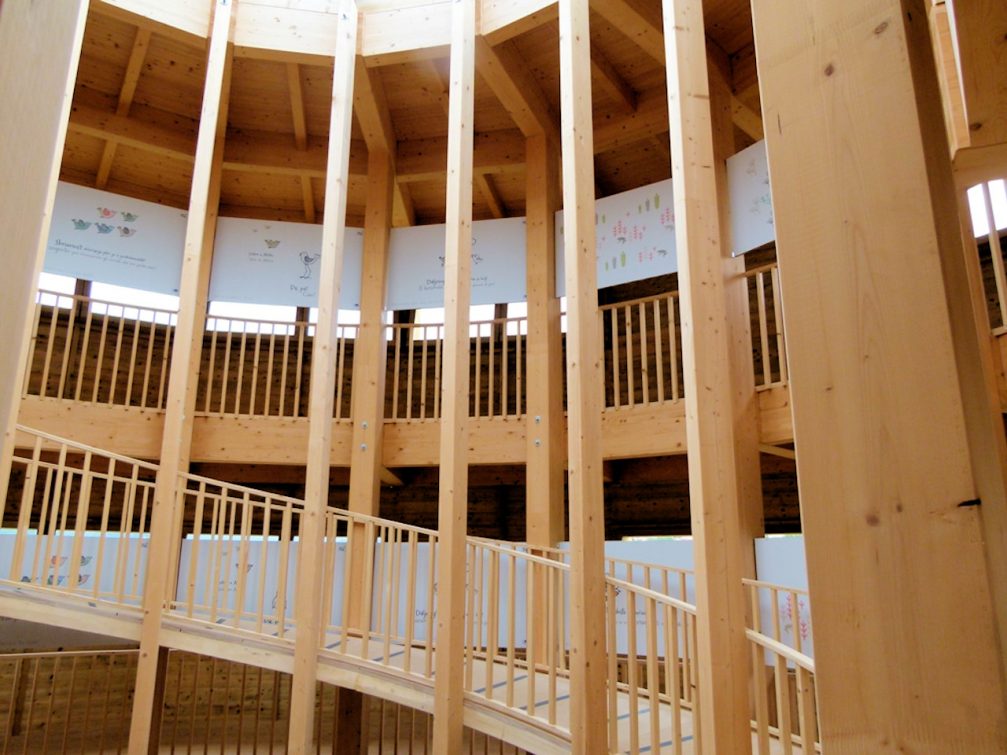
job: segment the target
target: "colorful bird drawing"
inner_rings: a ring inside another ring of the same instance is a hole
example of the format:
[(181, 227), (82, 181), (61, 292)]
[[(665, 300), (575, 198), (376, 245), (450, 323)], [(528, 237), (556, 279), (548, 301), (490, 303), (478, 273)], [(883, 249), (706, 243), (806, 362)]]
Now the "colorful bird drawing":
[(87, 230), (93, 224), (90, 222), (88, 222), (81, 219), (72, 219), (75, 230)]
[(138, 219), (138, 215), (134, 214), (134, 213), (122, 211), (121, 214), (123, 221), (128, 222), (133, 222)]
[(301, 252), (299, 256), (301, 261), (304, 265), (304, 273), (299, 277), (302, 279), (310, 279), (312, 270), (311, 267), (320, 257), (320, 253), (310, 254), (306, 252)]
[(102, 218), (113, 218), (117, 214), (116, 211), (112, 209), (99, 207), (98, 210), (99, 216)]
[(124, 226), (118, 226), (120, 236), (125, 237), (129, 237), (133, 236), (137, 233), (137, 229)]
[(109, 225), (102, 223), (96, 223), (95, 227), (100, 234), (107, 234), (111, 232), (116, 226)]

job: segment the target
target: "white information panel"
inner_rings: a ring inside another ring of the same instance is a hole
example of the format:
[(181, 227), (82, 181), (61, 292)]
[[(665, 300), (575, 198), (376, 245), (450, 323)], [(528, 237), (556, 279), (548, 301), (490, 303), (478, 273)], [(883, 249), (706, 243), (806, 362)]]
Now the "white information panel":
[(178, 294), (187, 215), (186, 211), (60, 181), (57, 190), (43, 268), (46, 272), (167, 294)]
[(727, 175), (730, 209), (731, 249), (732, 255), (736, 256), (760, 247), (775, 240), (775, 228), (770, 186), (766, 145), (763, 139), (729, 158), (727, 162)]
[[(317, 305), (322, 236), (322, 226), (317, 224), (226, 218), (219, 218), (217, 228), (209, 295), (211, 300), (245, 303), (310, 307)], [(339, 304), (340, 309), (359, 309), (363, 246), (363, 229), (346, 228), (344, 240), (344, 255)]]
[[(759, 580), (783, 586), (807, 590), (808, 584), (803, 535), (757, 538), (755, 542), (756, 570)], [(774, 606), (768, 591), (760, 591), (760, 610), (762, 627), (768, 628), (773, 626), (774, 613), (779, 616), (782, 642), (795, 648), (796, 634), (800, 633), (802, 652), (814, 658), (813, 638), (811, 627), (810, 605), (807, 599), (799, 598), (794, 607), (786, 593), (780, 593)]]
[[(445, 226), (441, 224), (391, 229), (386, 307), (392, 310), (444, 307), (444, 282)], [(473, 222), (472, 229), (471, 301), (473, 305), (525, 301), (527, 296), (525, 273), (526, 238), (524, 218), (506, 218)]]
[[(676, 272), (675, 219), (671, 178), (663, 181), (597, 200), (595, 213), (598, 287), (602, 288)], [(556, 256), (557, 296), (565, 295), (564, 227), (563, 210), (556, 213)]]

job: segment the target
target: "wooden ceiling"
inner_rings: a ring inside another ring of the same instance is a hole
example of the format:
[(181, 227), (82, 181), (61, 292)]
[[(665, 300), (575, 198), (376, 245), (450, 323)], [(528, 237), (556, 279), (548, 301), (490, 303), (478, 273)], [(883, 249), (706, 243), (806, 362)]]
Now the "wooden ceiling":
[[(205, 45), (97, 4), (89, 13), (61, 174), (64, 180), (180, 207), (187, 205), (204, 76)], [(323, 199), (332, 68), (271, 58), (236, 57), (233, 66), (221, 196), (221, 215), (320, 222)], [(597, 192), (606, 196), (670, 176), (660, 0), (597, 0), (591, 4)], [(484, 44), (476, 87), (476, 181), (473, 212), (476, 219), (524, 214), (524, 143), (519, 116), (512, 117), (486, 58), (497, 62), (536, 107), (535, 118), (558, 130), (560, 111), (557, 20), (545, 12), (542, 23), (492, 47)], [(444, 222), (448, 62), (446, 58), (393, 64), (371, 69), (385, 93), (398, 155), (397, 225)], [(738, 149), (749, 144), (761, 128), (748, 0), (706, 0), (706, 18), (711, 62), (726, 74), (734, 86)], [(357, 117), (352, 130), (351, 177), (347, 211), (349, 225), (362, 225), (365, 195), (366, 145)]]

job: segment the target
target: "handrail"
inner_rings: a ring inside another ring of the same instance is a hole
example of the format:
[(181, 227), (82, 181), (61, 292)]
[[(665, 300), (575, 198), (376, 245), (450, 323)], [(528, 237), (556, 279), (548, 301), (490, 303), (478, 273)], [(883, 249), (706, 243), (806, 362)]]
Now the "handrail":
[(58, 445), (70, 447), (83, 452), (89, 453), (133, 465), (147, 470), (156, 472), (160, 466), (153, 463), (108, 451), (80, 442), (66, 439), (44, 431), (19, 424), (15, 428), (19, 432), (47, 440)]
[(790, 662), (803, 668), (810, 672), (815, 674), (815, 661), (810, 657), (797, 651), (781, 642), (777, 641), (766, 635), (746, 627), (746, 637), (752, 642), (766, 649)]

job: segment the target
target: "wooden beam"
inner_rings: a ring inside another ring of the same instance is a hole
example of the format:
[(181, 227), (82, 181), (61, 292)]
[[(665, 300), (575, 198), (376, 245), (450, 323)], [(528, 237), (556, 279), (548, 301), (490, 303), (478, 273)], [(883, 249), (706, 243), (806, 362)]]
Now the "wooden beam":
[(443, 76), (439, 67), (433, 60), (427, 60), (417, 65), (427, 71), (429, 76), (434, 81), (434, 86), (428, 90), (433, 100), (437, 102), (442, 109), (446, 117), (449, 116), (449, 85)]
[(402, 487), (404, 483), (402, 479), (390, 469), (384, 466), (381, 466), (379, 472), (380, 484), (390, 487)]
[(507, 211), (492, 181), (491, 177), (488, 174), (482, 173), (474, 175), (474, 181), (488, 205), (491, 213), (494, 218), (502, 218), (507, 217)]
[(758, 447), (760, 452), (778, 457), (792, 460), (796, 460), (796, 450), (785, 448), (770, 444), (760, 443)]
[(395, 152), (396, 138), (379, 69), (368, 69), (358, 58), (354, 86), (354, 111), (361, 128), (368, 150), (382, 150), (394, 160)]
[(527, 146), (526, 215), (527, 260), (526, 267), (527, 309), (527, 423), (526, 540), (533, 545), (554, 547), (565, 537), (564, 489), (565, 483), (565, 426), (562, 402), (562, 341), (559, 300), (556, 295), (556, 270), (555, 213), (560, 206), (559, 156), (557, 147), (543, 136), (529, 138)]
[(196, 395), (221, 182), (222, 164), (232, 65), (233, 3), (220, 0), (215, 4), (186, 227), (179, 294), (179, 312), (173, 339), (173, 357), (170, 365), (159, 466), (155, 486), (143, 597), (143, 615), (129, 738), (129, 755), (158, 751), (158, 732), (152, 730), (154, 702), (157, 698), (161, 618), (164, 604), (174, 593), (179, 542), (174, 538), (180, 474), (188, 471)]
[(432, 750), (441, 754), (462, 752), (463, 732), (466, 560), (468, 474), (469, 340), (473, 153), (474, 134), (473, 129), (476, 52), (476, 9), (474, 0), (452, 3), (451, 50), (446, 209), (445, 274), (444, 296), (445, 332), (443, 355), (440, 436), (440, 477), (439, 481), (436, 622), (438, 652), (435, 657), (434, 706)]
[(0, 346), (6, 358), (0, 361), (0, 501), (6, 501), (24, 371), (29, 352), (36, 293), (47, 246), (50, 219), (54, 201), (87, 14), (87, 1), (56, 3), (9, 3), (0, 15), (0, 91), (4, 92), (5, 105), (0, 111), (0, 161), (8, 178), (0, 184), (0, 214), (10, 252), (5, 257), (5, 270), (0, 286)]
[[(800, 492), (803, 523), (816, 648), (816, 689), (823, 751), (876, 752), (910, 742), (927, 751), (997, 752), (1007, 749), (1003, 663), (984, 547), (985, 508), (1003, 506), (1003, 500), (977, 500), (976, 454), (988, 454), (964, 393), (986, 394), (976, 383), (977, 358), (966, 372), (957, 341), (968, 336), (960, 311), (972, 306), (964, 286), (949, 274), (962, 264), (960, 229), (924, 3), (893, 0), (785, 0), (753, 5), (767, 143), (790, 370)], [(907, 265), (905, 250), (918, 250)]]
[(479, 33), (487, 38), (490, 44), (496, 45), (556, 19), (558, 14), (558, 9), (555, 0), (481, 0), (479, 20), (480, 27)]
[(305, 220), (309, 223), (314, 223), (316, 219), (316, 211), (314, 194), (311, 177), (307, 175), (302, 175), (300, 179), (303, 199)]
[(596, 84), (613, 99), (620, 108), (629, 113), (636, 111), (637, 99), (636, 94), (626, 80), (615, 69), (607, 57), (595, 44), (591, 46), (591, 60), (593, 79)]
[(416, 224), (415, 210), (408, 184), (395, 181), (393, 195), (393, 207), (392, 226), (397, 227), (412, 226)]
[(945, 121), (948, 132), (949, 144), (952, 155), (962, 147), (968, 147), (970, 139), (954, 43), (952, 36), (947, 5), (943, 2), (929, 4), (928, 9), (931, 37), (944, 109)]
[(695, 566), (700, 715), (697, 723), (705, 752), (751, 753), (748, 690), (748, 645), (746, 637), (746, 606), (741, 585), (744, 574), (732, 382), (725, 280), (727, 269), (721, 244), (721, 226), (702, 3), (664, 0), (664, 26), (675, 31), (665, 35), (670, 136), (679, 282), (690, 501)]
[(736, 96), (731, 95), (730, 100), (731, 114), (733, 123), (752, 139), (758, 141), (764, 138), (764, 129), (761, 115), (749, 107)]
[(544, 134), (558, 143), (559, 131), (556, 118), (537, 80), (512, 42), (506, 42), (494, 48), (482, 37), (478, 37), (476, 45), (478, 73), (485, 80), (525, 137)]
[[(149, 29), (139, 27), (134, 37), (134, 41), (123, 78), (116, 110), (116, 114), (122, 116), (128, 115), (146, 54), (151, 34)], [(106, 186), (117, 147), (117, 143), (113, 140), (107, 140), (104, 146), (102, 155), (100, 159), (95, 184), (96, 188), (102, 189)]]
[(337, 32), (334, 39), (334, 68), (330, 112), (329, 142), (319, 282), (318, 321), (313, 345), (312, 372), (309, 391), (309, 433), (305, 478), (305, 505), (300, 522), (300, 546), (298, 562), (298, 587), (295, 604), (298, 628), (295, 640), (289, 716), (288, 751), (294, 755), (304, 755), (313, 750), (313, 733), (319, 640), (323, 625), (321, 613), (323, 576), (322, 572), (326, 509), (328, 504), (330, 458), (332, 453), (333, 413), (338, 347), (338, 305), (343, 265), (345, 219), (350, 159), (350, 145), (358, 19), (354, 0), (339, 0)]
[[(417, 139), (398, 142), (396, 168), (398, 181), (406, 183), (443, 180), (445, 172), (445, 158), (447, 151), (447, 136), (427, 139)], [(479, 133), (474, 136), (474, 173), (511, 173), (524, 171), (524, 138), (518, 130), (510, 130)]]
[(601, 436), (602, 380), (599, 349), (595, 226), (593, 120), (591, 86), (589, 10), (587, 0), (559, 0), (560, 77), (562, 114), (562, 181), (565, 216), (565, 264), (568, 327), (567, 338), (569, 527), (571, 561), (570, 578), (570, 647), (572, 751), (580, 753), (606, 752), (608, 715), (606, 695), (598, 694), (606, 685), (604, 542), (604, 516)]
[(983, 147), (1007, 143), (1007, 5), (999, 0), (955, 0), (946, 4), (958, 65), (961, 87), (969, 133), (969, 147)]
[(642, 50), (655, 61), (663, 65), (665, 61), (665, 49), (660, 11), (642, 0), (592, 0), (591, 8), (612, 25), (617, 30), (633, 41)]
[(307, 134), (304, 99), (300, 75), (300, 66), (296, 63), (288, 63), (286, 67), (288, 86), (291, 103), (291, 112), (296, 145), (299, 150), (307, 150)]
[(665, 88), (662, 87), (639, 93), (636, 110), (632, 114), (605, 120), (596, 124), (594, 139), (594, 152), (599, 154), (663, 134), (668, 131), (668, 103)]

